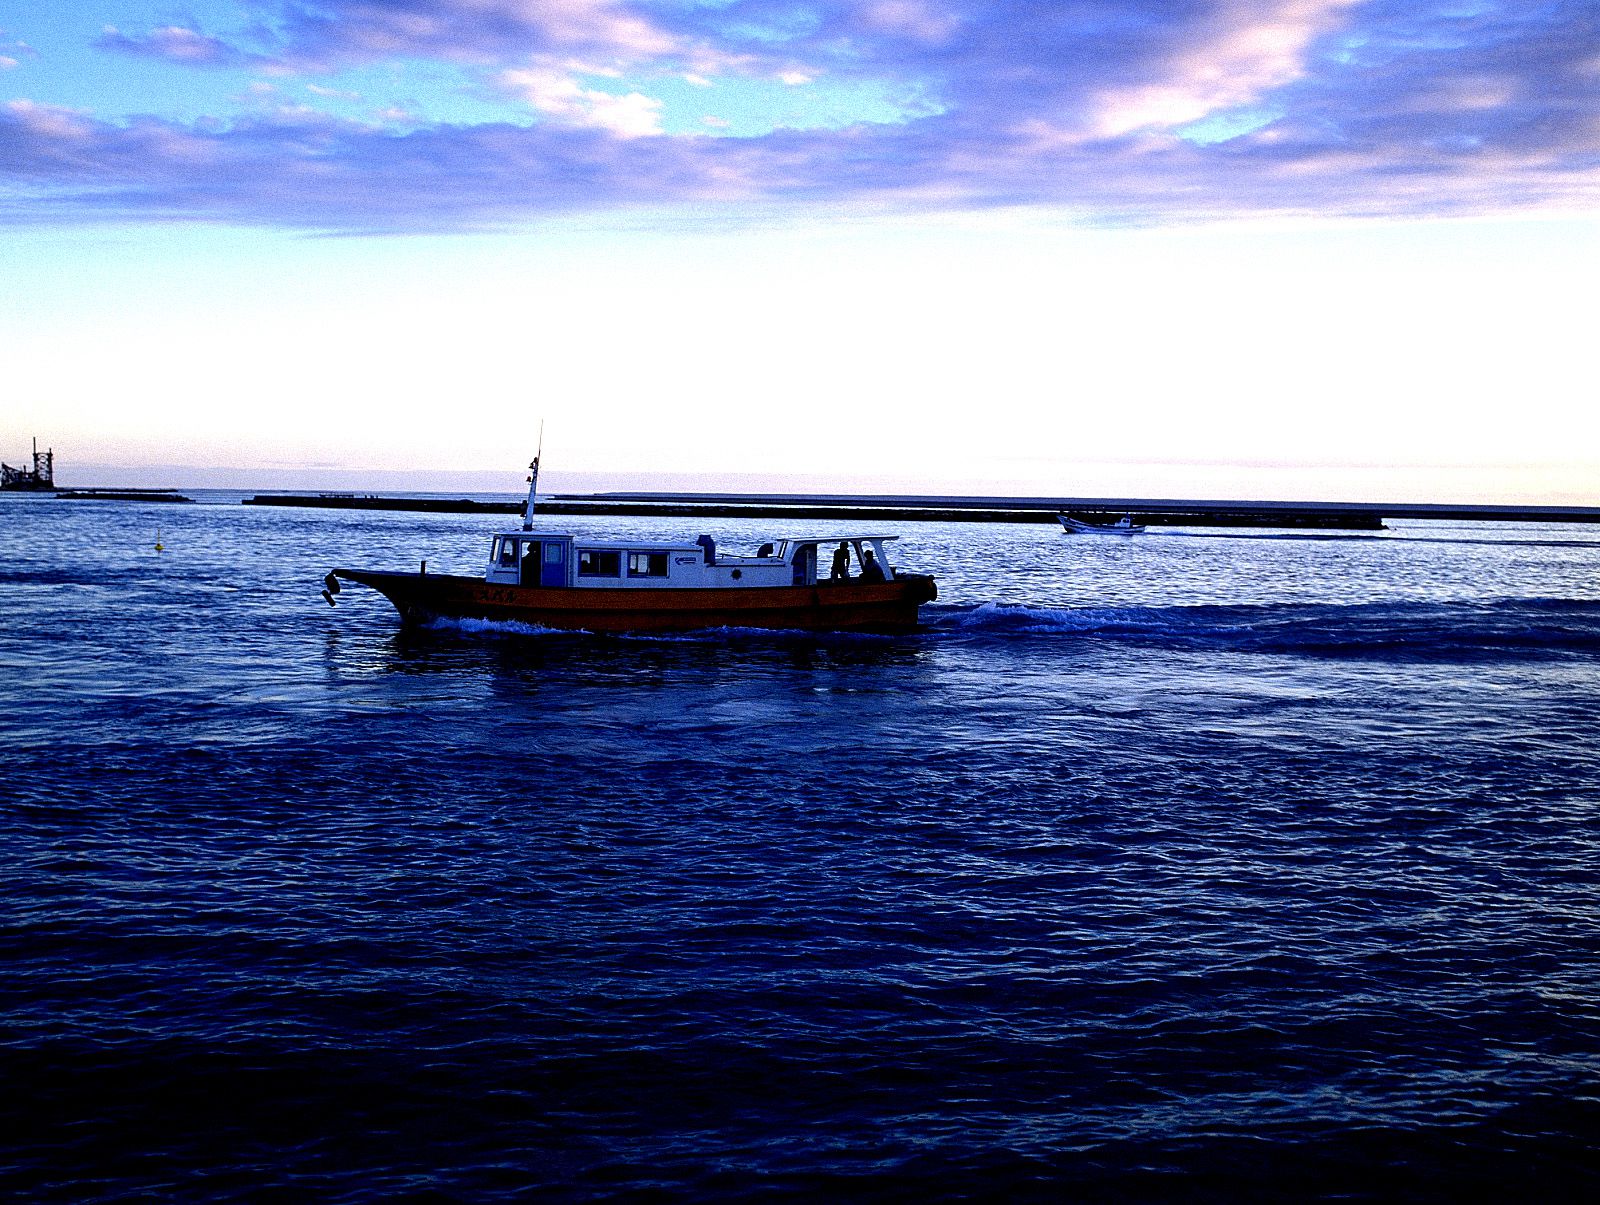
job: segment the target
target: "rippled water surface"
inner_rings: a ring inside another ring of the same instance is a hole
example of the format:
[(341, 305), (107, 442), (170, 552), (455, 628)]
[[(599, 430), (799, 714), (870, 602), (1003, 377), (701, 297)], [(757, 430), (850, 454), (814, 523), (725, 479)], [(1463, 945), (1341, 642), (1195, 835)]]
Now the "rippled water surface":
[[(478, 573), (498, 518), (243, 508), (216, 494), (191, 507), (0, 498), (0, 812), (6, 848), (0, 863), (0, 1189), (28, 1200), (928, 1199), (1457, 1199), (1600, 1189), (1600, 739), (1600, 530), (1579, 527), (1425, 523), (1340, 538), (1185, 530), (1122, 540), (1067, 536), (1048, 526), (901, 524), (900, 564), (939, 576), (926, 632), (896, 638), (719, 632), (667, 638), (605, 638), (460, 626), (403, 634), (381, 597), (348, 587), (333, 611), (317, 595), (333, 564)], [(578, 529), (639, 536), (697, 535), (693, 520), (573, 519)], [(724, 521), (718, 542), (754, 546), (767, 531)]]

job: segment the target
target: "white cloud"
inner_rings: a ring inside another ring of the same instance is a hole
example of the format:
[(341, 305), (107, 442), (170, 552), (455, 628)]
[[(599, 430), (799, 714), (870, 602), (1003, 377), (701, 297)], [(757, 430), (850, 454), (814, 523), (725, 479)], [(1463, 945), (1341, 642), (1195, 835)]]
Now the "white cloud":
[(103, 29), (99, 44), (104, 47), (192, 66), (218, 65), (241, 60), (248, 56), (221, 39), (184, 26), (172, 25), (157, 28), (144, 35), (126, 35), (114, 26), (107, 25)]
[[(391, 53), (417, 60), (418, 105), (427, 106), (440, 64), (506, 90), (542, 120), (419, 121), (399, 134), (290, 109), (273, 116), (247, 97), (195, 124), (98, 122), (67, 110), (0, 109), (4, 183), (30, 189), (28, 207), (8, 210), (17, 222), (157, 216), (359, 231), (480, 228), (635, 205), (684, 206), (684, 222), (708, 220), (707, 203), (752, 201), (768, 215), (809, 206), (882, 212), (1050, 208), (1074, 221), (1172, 223), (1263, 214), (1433, 215), (1592, 210), (1600, 188), (1600, 106), (1591, 85), (1600, 37), (1581, 10), (1559, 6), (1414, 7), (1403, 0), (1121, 0), (1115, 5), (1062, 5), (1054, 0), (787, 0), (730, 7), (626, 0), (322, 0), (285, 9), (273, 60), (216, 41), (212, 64), (291, 74)], [(214, 42), (174, 24), (139, 41), (109, 36), (101, 45), (133, 54), (202, 55)], [(214, 145), (213, 168), (194, 170), (189, 156), (162, 157), (160, 125)], [(723, 87), (726, 101), (666, 111), (684, 84)], [(838, 127), (791, 129), (780, 118), (798, 105), (838, 115)], [(766, 117), (774, 133), (741, 139), (705, 137), (731, 116), (741, 129)], [(816, 98), (773, 97), (773, 80), (797, 89), (815, 83)], [(243, 9), (265, 13), (272, 0), (237, 0)], [(44, 131), (83, 141), (68, 153)], [(412, 108), (410, 94), (369, 100)], [(768, 85), (737, 89), (732, 74)], [(932, 48), (914, 32), (947, 39)], [(1188, 128), (1208, 119), (1210, 137)]]
[(860, 19), (865, 26), (887, 33), (896, 34), (929, 44), (941, 43), (947, 40), (959, 26), (961, 17), (944, 5), (925, 3), (921, 0), (870, 0), (861, 8)]
[(501, 83), (546, 117), (568, 126), (603, 129), (626, 139), (661, 134), (662, 101), (636, 92), (620, 95), (583, 87), (569, 72), (553, 68), (531, 67), (503, 72), (500, 78)]
[[(628, 5), (603, 0), (504, 0), (504, 7), (532, 24), (542, 26), (557, 43), (608, 47), (615, 53), (632, 59), (660, 56), (681, 48), (680, 41), (637, 13), (627, 11)], [(468, 0), (469, 6), (484, 5), (492, 9), (499, 6), (492, 0)]]
[(1147, 127), (1171, 128), (1193, 122), (1210, 114), (1247, 103), (1302, 76), (1306, 70), (1306, 52), (1313, 39), (1331, 29), (1356, 0), (1283, 0), (1275, 5), (1248, 2), (1225, 8), (1217, 24), (1154, 65), (1151, 78), (1141, 82), (1107, 88), (1093, 99), (1089, 132), (1098, 137), (1114, 137)]
[(4, 109), (15, 117), (22, 128), (33, 135), (52, 140), (70, 139), (83, 140), (92, 137), (94, 129), (90, 120), (80, 111), (54, 105), (42, 104), (26, 99), (5, 102)]
[(293, 6), (283, 16), (284, 62), (310, 68), (398, 57), (434, 57), (461, 63), (493, 63), (533, 54), (579, 54), (593, 60), (645, 61), (687, 51), (688, 44), (656, 23), (642, 6), (621, 0), (430, 0), (425, 4), (376, 3), (371, 0), (323, 0), (313, 9)]

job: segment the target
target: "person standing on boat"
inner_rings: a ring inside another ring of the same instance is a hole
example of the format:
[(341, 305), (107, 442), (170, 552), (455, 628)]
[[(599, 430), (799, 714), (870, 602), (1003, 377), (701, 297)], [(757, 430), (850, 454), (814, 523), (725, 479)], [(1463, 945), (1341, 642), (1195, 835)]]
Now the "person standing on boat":
[(841, 540), (833, 556), (830, 577), (830, 581), (840, 581), (849, 579), (849, 563), (850, 559), (848, 545)]

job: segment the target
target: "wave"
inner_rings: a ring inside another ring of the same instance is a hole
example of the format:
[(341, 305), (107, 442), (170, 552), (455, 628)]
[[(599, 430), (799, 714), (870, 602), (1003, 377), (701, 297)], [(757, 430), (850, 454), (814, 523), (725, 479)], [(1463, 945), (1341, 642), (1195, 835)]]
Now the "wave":
[(896, 637), (877, 633), (818, 631), (804, 628), (778, 629), (749, 626), (726, 626), (679, 631), (598, 633), (585, 629), (553, 628), (519, 621), (440, 617), (420, 625), (424, 631), (449, 634), (560, 637), (679, 644), (722, 643), (735, 639), (770, 641), (798, 640), (803, 641), (892, 642)]
[(1379, 540), (1393, 537), (1378, 531), (1343, 531), (1321, 532), (1293, 531), (1214, 531), (1163, 529), (1157, 528), (1145, 534), (1169, 538), (1237, 540), (1295, 540), (1300, 541)]
[(1517, 599), (1483, 603), (1284, 604), (1223, 606), (1079, 608), (988, 602), (937, 617), (935, 630), (970, 637), (1042, 636), (1057, 635), (1181, 647), (1335, 656), (1381, 655), (1471, 659), (1509, 655), (1537, 656), (1600, 653), (1600, 603), (1566, 599)]
[(427, 631), (451, 633), (529, 636), (568, 635), (576, 634), (569, 631), (518, 621), (469, 618), (440, 617), (419, 625)]
[(614, 634), (619, 640), (677, 643), (702, 643), (721, 642), (731, 639), (750, 639), (760, 641), (796, 641), (812, 643), (821, 640), (851, 642), (893, 642), (896, 636), (880, 633), (849, 631), (831, 631), (801, 628), (772, 628), (748, 626), (724, 626), (672, 632), (627, 632)]

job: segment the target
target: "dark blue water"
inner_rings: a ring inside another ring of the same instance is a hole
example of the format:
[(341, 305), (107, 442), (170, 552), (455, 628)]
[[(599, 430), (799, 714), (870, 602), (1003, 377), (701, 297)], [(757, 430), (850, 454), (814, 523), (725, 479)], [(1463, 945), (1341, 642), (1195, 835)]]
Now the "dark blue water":
[[(0, 819), (0, 1189), (25, 1200), (994, 1199), (1160, 1200), (1457, 1199), (1600, 1189), (1600, 530), (1416, 523), (1380, 536), (1329, 539), (1160, 532), (1129, 541), (1064, 536), (1053, 528), (906, 523), (900, 563), (940, 577), (926, 633), (893, 639), (728, 632), (649, 640), (454, 628), (402, 635), (386, 602), (350, 587), (331, 611), (317, 595), (332, 564), (479, 572), (496, 518), (88, 503), (0, 499)], [(583, 519), (583, 530), (692, 537), (692, 522)], [(718, 542), (757, 544), (765, 532), (725, 522)]]

